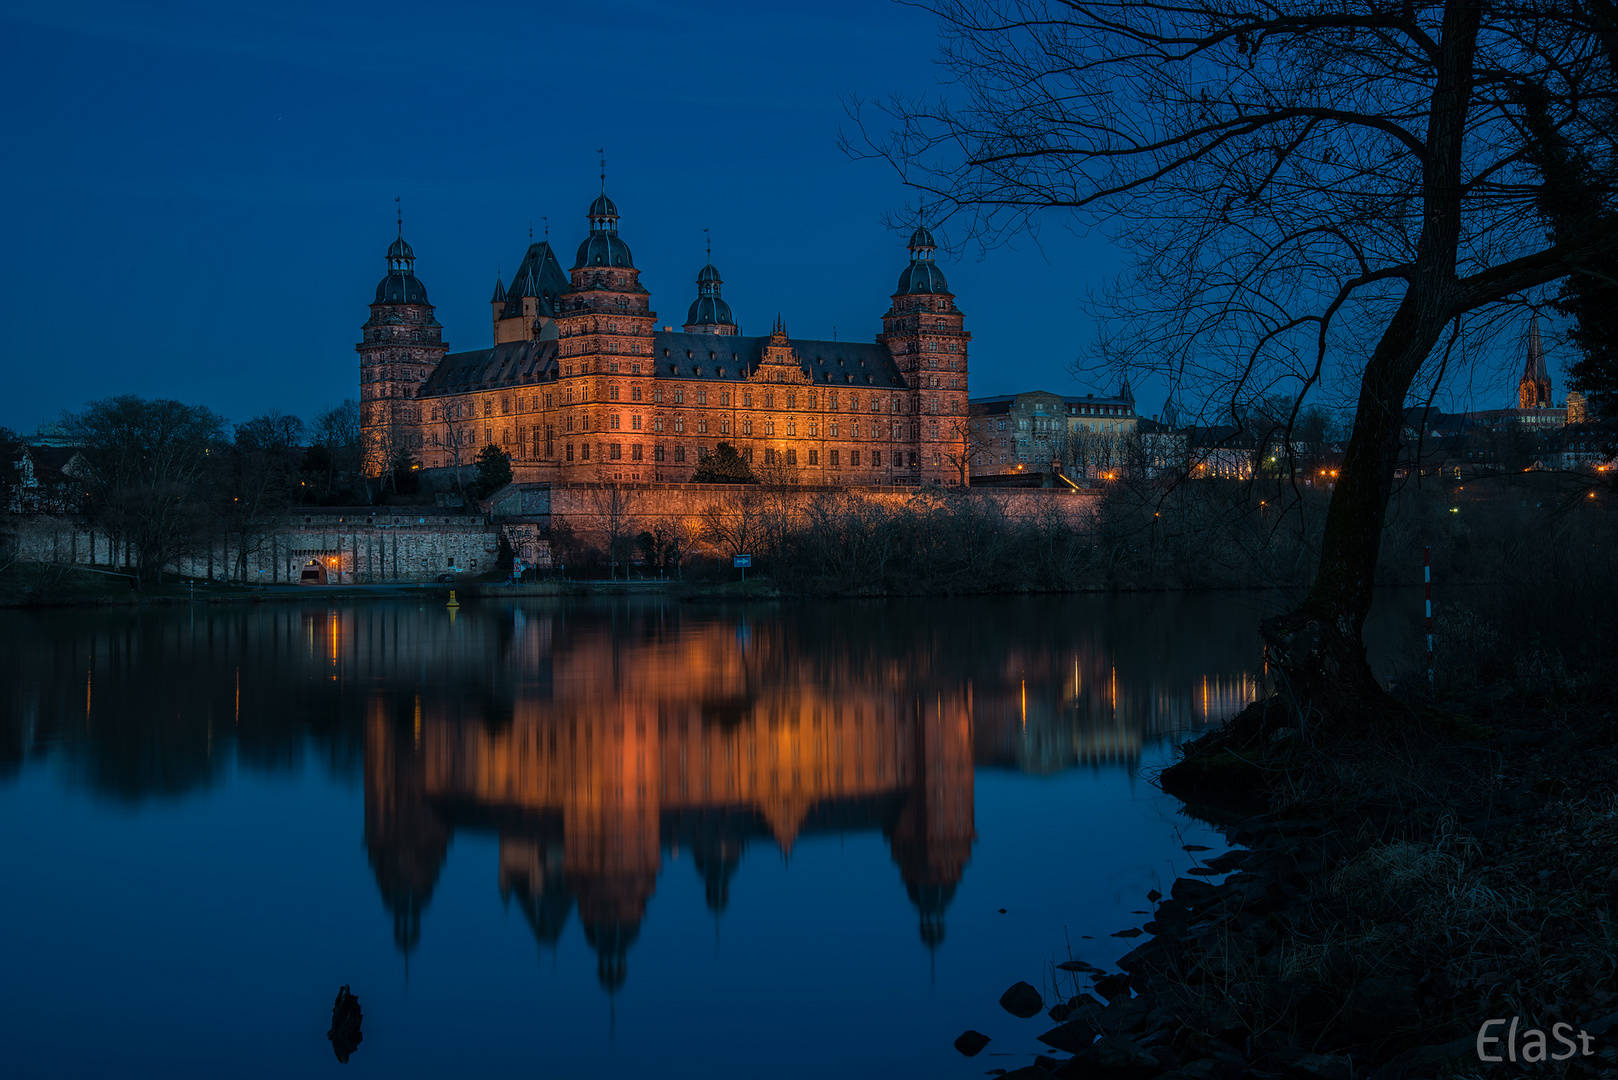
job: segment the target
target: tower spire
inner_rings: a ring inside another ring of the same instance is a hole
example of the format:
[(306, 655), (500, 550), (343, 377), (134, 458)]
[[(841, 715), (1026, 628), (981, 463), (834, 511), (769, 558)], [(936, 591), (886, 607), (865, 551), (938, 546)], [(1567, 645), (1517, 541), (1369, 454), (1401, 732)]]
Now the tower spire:
[(1552, 407), (1552, 387), (1545, 360), (1537, 319), (1537, 311), (1532, 311), (1531, 316), (1524, 371), (1519, 381), (1519, 409), (1540, 409)]
[(398, 237), (402, 239), (402, 207), (401, 196), (396, 195), (397, 233)]
[(600, 156), (600, 165), (601, 171), (600, 175), (601, 187), (601, 194), (605, 195), (605, 165), (604, 148), (598, 148), (598, 153)]

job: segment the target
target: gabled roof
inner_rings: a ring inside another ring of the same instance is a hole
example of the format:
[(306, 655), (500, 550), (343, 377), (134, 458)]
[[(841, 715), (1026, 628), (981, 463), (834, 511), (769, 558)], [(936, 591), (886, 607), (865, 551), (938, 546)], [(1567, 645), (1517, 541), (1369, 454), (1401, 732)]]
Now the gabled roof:
[[(653, 337), (653, 359), (657, 376), (717, 379), (716, 368), (725, 368), (725, 380), (751, 375), (758, 367), (770, 338), (658, 331)], [(900, 388), (906, 384), (887, 348), (881, 344), (789, 338), (789, 343), (798, 356), (800, 369), (818, 386), (837, 387)]]
[(449, 354), (444, 357), (421, 387), (418, 397), (437, 396), (529, 384), (546, 379), (555, 365), (556, 341), (508, 341), (488, 349)]

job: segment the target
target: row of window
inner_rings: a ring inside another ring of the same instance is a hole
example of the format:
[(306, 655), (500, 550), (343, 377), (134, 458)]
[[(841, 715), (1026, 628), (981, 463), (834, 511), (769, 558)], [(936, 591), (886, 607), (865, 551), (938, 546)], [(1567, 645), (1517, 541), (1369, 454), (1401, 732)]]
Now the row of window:
[[(883, 452), (851, 449), (846, 451), (846, 462), (849, 467), (883, 468)], [(688, 448), (678, 444), (671, 448), (657, 443), (652, 447), (651, 460), (660, 464), (671, 459), (676, 464), (688, 463)], [(762, 464), (794, 466), (799, 464), (797, 448), (765, 448)], [(625, 443), (595, 444), (597, 460), (617, 461), (625, 460)], [(592, 444), (567, 442), (564, 447), (564, 461), (591, 461)], [(827, 451), (826, 466), (833, 468), (844, 467), (845, 451), (834, 448)], [(635, 463), (646, 460), (644, 444), (628, 444), (628, 460)], [(821, 466), (819, 448), (806, 449), (806, 464), (813, 467)], [(904, 468), (906, 463), (904, 452), (894, 452), (889, 457), (889, 467)], [(754, 447), (741, 447), (741, 457), (751, 465), (755, 460)], [(913, 468), (919, 467), (919, 454), (912, 450), (908, 455), (908, 466)], [(697, 446), (693, 460), (700, 462), (707, 454), (706, 447)], [(554, 444), (547, 440), (544, 457), (554, 457)], [(941, 464), (941, 455), (934, 454), (934, 464)]]
[[(851, 423), (845, 436), (837, 423), (827, 425), (826, 437), (834, 439), (842, 437), (880, 439), (883, 434), (880, 425), (873, 423), (864, 425)], [(740, 435), (747, 437), (775, 437), (777, 433), (774, 421), (767, 421), (755, 426), (750, 420), (740, 425)], [(920, 438), (920, 425), (916, 423), (904, 424), (892, 423), (887, 433), (891, 441), (901, 441), (907, 436), (912, 442)], [(710, 434), (710, 424), (706, 418), (699, 418), (693, 426), (695, 435)], [(683, 434), (687, 431), (684, 419), (676, 416), (670, 428), (674, 434)], [(731, 435), (731, 425), (728, 419), (721, 419), (717, 425), (717, 435)], [(941, 437), (940, 426), (935, 422), (928, 426), (928, 437), (935, 441)], [(809, 438), (820, 438), (819, 425), (809, 423), (804, 434)], [(784, 424), (784, 437), (793, 438), (799, 434), (794, 422)], [(654, 418), (651, 431), (660, 434), (665, 432), (663, 417)], [(508, 427), (502, 431), (501, 445), (509, 446), (512, 442), (512, 429)], [(573, 418), (569, 416), (563, 426), (563, 435), (575, 434)], [(435, 431), (431, 436), (431, 445), (452, 445), (454, 438), (442, 441)], [(545, 425), (543, 432), (547, 440), (553, 440), (557, 430), (556, 425)], [(622, 430), (618, 416), (613, 416), (606, 430), (613, 431)], [(630, 431), (643, 431), (640, 416), (633, 416)], [(524, 441), (524, 428), (517, 427), (516, 441), (520, 446)], [(581, 423), (577, 429), (578, 433), (590, 433), (589, 423)], [(531, 429), (536, 445), (542, 430), (537, 426)], [(485, 442), (493, 442), (493, 429), (485, 429)], [(413, 435), (416, 446), (421, 446), (422, 435)], [(470, 441), (461, 437), (459, 445), (465, 447)]]
[[(850, 412), (882, 413), (882, 400), (876, 393), (863, 398), (856, 391), (843, 400), (837, 391), (829, 391), (825, 398), (826, 407), (831, 412), (843, 411), (843, 405)], [(555, 409), (559, 395), (566, 405), (591, 402), (591, 388), (586, 384), (543, 393), (545, 409)], [(505, 395), (500, 398), (501, 414), (536, 410), (540, 407), (541, 394)], [(776, 408), (778, 399), (775, 391), (765, 391), (758, 395), (748, 388), (737, 395), (743, 408)], [(435, 410), (435, 419), (461, 419), (476, 415), (474, 404), (468, 401), (453, 401)], [(800, 398), (797, 392), (787, 389), (780, 399), (785, 409), (798, 409), (801, 399), (804, 410), (816, 411), (820, 403), (819, 395), (811, 390)], [(651, 392), (651, 403), (658, 405), (669, 403), (677, 406), (687, 404), (685, 387), (666, 388), (657, 385)], [(710, 393), (718, 407), (732, 407), (731, 391), (692, 390), (694, 405), (710, 406)], [(888, 398), (887, 412), (899, 415), (903, 400), (897, 394)], [(640, 384), (629, 387), (629, 401), (642, 402), (644, 395)], [(918, 403), (917, 410), (938, 413), (937, 399), (926, 399), (926, 403)], [(617, 384), (609, 384), (608, 401), (621, 401), (622, 388)], [(494, 398), (484, 398), (482, 416), (494, 415)]]

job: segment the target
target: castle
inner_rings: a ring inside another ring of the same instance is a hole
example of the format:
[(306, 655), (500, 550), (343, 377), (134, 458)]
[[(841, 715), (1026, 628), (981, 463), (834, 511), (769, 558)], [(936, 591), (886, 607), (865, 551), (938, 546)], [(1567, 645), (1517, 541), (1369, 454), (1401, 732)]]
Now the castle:
[(934, 257), (937, 244), (927, 228), (917, 228), (880, 334), (873, 343), (793, 339), (778, 316), (769, 336), (745, 336), (722, 294), (722, 276), (710, 261), (697, 273), (697, 295), (681, 328), (659, 324), (628, 246), (618, 232), (618, 209), (604, 190), (587, 211), (589, 231), (566, 273), (548, 242), (531, 243), (509, 287), (497, 279), (492, 300), (493, 346), (450, 354), (401, 230), (391, 247), (359, 345), (362, 425), (368, 473), (378, 475), (407, 458), (424, 468), (465, 468), (490, 443), (507, 452), (517, 482), (686, 482), (717, 442), (730, 442), (761, 475), (786, 482), (834, 485), (957, 481), (965, 465), (968, 331)]

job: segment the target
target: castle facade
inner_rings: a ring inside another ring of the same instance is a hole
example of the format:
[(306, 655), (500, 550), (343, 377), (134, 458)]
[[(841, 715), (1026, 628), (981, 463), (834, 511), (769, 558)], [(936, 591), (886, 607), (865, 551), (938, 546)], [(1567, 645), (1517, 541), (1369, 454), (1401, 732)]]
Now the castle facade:
[(618, 208), (603, 192), (588, 209), (588, 233), (566, 273), (548, 242), (531, 243), (509, 288), (497, 281), (492, 299), (493, 347), (450, 354), (402, 233), (387, 251), (388, 272), (378, 285), (359, 345), (361, 414), (368, 472), (379, 475), (405, 456), (427, 468), (465, 468), (490, 443), (507, 452), (517, 481), (686, 482), (717, 442), (730, 442), (764, 479), (809, 484), (958, 482), (965, 461), (969, 332), (935, 258), (936, 243), (927, 228), (917, 228), (879, 335), (870, 343), (792, 338), (779, 316), (768, 336), (745, 336), (722, 294), (722, 277), (710, 261), (697, 273), (697, 294), (682, 326), (660, 325), (629, 248), (618, 232)]

